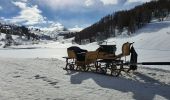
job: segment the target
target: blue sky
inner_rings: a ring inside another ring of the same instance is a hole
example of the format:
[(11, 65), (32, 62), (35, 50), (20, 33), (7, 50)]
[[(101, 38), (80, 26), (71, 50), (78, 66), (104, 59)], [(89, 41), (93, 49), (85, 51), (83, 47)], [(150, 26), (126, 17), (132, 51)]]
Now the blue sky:
[(63, 25), (68, 28), (81, 27), (83, 28), (88, 26), (99, 20), (106, 15), (114, 12), (118, 10), (129, 9), (134, 7), (134, 6), (150, 0), (0, 0), (0, 20), (3, 21), (7, 22), (12, 23), (29, 26), (32, 26), (47, 27), (55, 24), (61, 26)]

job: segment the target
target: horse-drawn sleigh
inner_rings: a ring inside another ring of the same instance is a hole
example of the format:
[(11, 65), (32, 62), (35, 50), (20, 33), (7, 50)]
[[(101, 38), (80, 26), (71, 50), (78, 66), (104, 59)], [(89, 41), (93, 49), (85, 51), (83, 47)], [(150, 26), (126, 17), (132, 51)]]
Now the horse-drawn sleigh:
[[(87, 71), (89, 71), (102, 74), (107, 74), (115, 76), (119, 76), (122, 70), (123, 71), (128, 72), (131, 70), (136, 70), (137, 68), (138, 67), (134, 64), (137, 63), (137, 53), (136, 53), (134, 48), (133, 47), (133, 43), (131, 43), (127, 42), (122, 45), (122, 53), (121, 53), (117, 55), (115, 54), (116, 50), (116, 45), (100, 45), (100, 47), (95, 51), (90, 51), (84, 50), (78, 47), (76, 47), (74, 46), (67, 49), (68, 57), (62, 57), (66, 59), (66, 67), (63, 69), (68, 70)], [(130, 65), (126, 60), (127, 55), (128, 56), (130, 56)], [(125, 59), (123, 59), (124, 57)]]
[[(170, 65), (170, 62), (137, 62), (137, 56), (138, 56), (133, 46), (133, 43), (131, 43), (127, 42), (122, 45), (122, 51), (121, 53), (117, 55), (115, 54), (116, 50), (116, 45), (100, 45), (100, 47), (95, 51), (90, 51), (84, 50), (78, 47), (74, 47), (74, 46), (67, 49), (68, 55), (68, 57), (62, 57), (66, 59), (66, 66), (64, 69), (64, 70), (68, 70), (85, 71), (89, 71), (102, 74), (108, 74), (114, 76), (119, 76), (123, 70), (123, 72), (130, 72), (131, 70), (135, 70), (137, 69), (137, 65)], [(130, 56), (130, 60), (128, 61), (126, 61), (126, 57), (129, 56)]]

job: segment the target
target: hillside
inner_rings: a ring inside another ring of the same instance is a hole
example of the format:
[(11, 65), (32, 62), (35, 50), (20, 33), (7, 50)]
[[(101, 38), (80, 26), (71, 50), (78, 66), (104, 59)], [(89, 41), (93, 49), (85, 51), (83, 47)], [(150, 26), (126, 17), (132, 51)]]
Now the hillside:
[[(120, 36), (117, 38), (108, 39), (108, 41), (115, 41), (118, 47), (120, 53), (120, 51), (121, 45), (126, 42), (128, 41), (131, 42), (135, 42), (134, 45), (134, 46), (138, 53), (138, 58), (139, 62), (156, 61), (160, 62), (167, 61), (167, 63), (170, 59), (170, 39), (169, 41), (170, 35), (170, 22), (168, 21), (164, 21), (166, 22), (154, 22), (149, 24), (142, 29), (138, 30), (136, 34), (137, 35), (132, 36), (128, 37), (130, 36), (124, 37), (126, 36)], [(157, 66), (160, 68), (166, 67), (166, 66)], [(167, 66), (167, 68), (169, 68), (169, 66)], [(156, 66), (155, 66), (152, 67), (158, 67)]]
[(17, 25), (8, 23), (8, 24), (4, 22), (0, 22), (0, 48), (4, 48), (12, 46), (23, 45), (27, 45), (36, 44), (40, 43), (44, 41), (53, 41), (51, 40), (57, 41), (55, 40), (61, 41), (61, 39), (65, 39), (70, 38), (75, 36), (76, 31), (72, 31), (67, 29), (63, 26), (59, 24), (53, 24), (48, 27), (39, 28), (33, 27), (29, 27)]
[(125, 31), (127, 35), (131, 35), (136, 33), (135, 32), (143, 27), (149, 23), (153, 20), (162, 21), (168, 17), (170, 13), (170, 1), (168, 0), (153, 0), (153, 1), (145, 3), (134, 8), (129, 10), (124, 10), (115, 12), (104, 17), (102, 19), (90, 26), (81, 31), (77, 34), (76, 33), (75, 39), (76, 43), (83, 44), (87, 41), (87, 43), (91, 43), (91, 42), (104, 40), (110, 37), (115, 37), (124, 33)]

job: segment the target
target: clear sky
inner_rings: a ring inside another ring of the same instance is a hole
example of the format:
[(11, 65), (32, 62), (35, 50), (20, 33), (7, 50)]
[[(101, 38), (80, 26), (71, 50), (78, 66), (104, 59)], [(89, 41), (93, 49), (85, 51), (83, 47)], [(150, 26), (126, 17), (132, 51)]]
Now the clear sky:
[(88, 26), (92, 24), (108, 14), (112, 13), (118, 10), (128, 9), (147, 1), (151, 1), (149, 0), (0, 0), (0, 20), (3, 21), (22, 25), (33, 26), (46, 27), (50, 25), (63, 25), (68, 28), (81, 27), (83, 28)]

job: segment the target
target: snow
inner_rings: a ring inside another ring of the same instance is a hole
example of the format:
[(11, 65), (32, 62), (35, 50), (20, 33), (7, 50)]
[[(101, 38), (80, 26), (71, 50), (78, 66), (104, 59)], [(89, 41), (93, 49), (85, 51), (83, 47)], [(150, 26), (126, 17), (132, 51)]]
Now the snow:
[(169, 91), (170, 93), (170, 72), (163, 70), (149, 69), (141, 67), (136, 74), (132, 74), (129, 78), (128, 75), (124, 75), (124, 77), (115, 77), (107, 76), (96, 74), (85, 72), (76, 72), (74, 71), (68, 72), (62, 69), (65, 64), (64, 62), (57, 59), (52, 58), (48, 59), (43, 58), (17, 59), (1, 58), (0, 61), (1, 64), (0, 69), (0, 96), (1, 100), (81, 100), (92, 100), (90, 99), (97, 100), (116, 100), (114, 99), (124, 100), (126, 96), (127, 100), (137, 99), (135, 100), (165, 100), (170, 98)]
[[(6, 48), (0, 48), (0, 100), (93, 100), (116, 100), (114, 99), (123, 100), (170, 100), (170, 66), (139, 66), (137, 71), (129, 74), (124, 73), (119, 77), (114, 77), (91, 73), (90, 72), (86, 72), (66, 71), (62, 69), (65, 67), (65, 59), (61, 58), (64, 56), (67, 56), (67, 48), (71, 46), (78, 46), (82, 48), (90, 51), (94, 51), (99, 47), (96, 42), (90, 44), (84, 45), (72, 44), (71, 42), (73, 38), (72, 39), (53, 41), (42, 41), (38, 44), (32, 44), (13, 46)], [(141, 29), (137, 31), (136, 35), (127, 36), (123, 35), (116, 38), (111, 38), (107, 40), (110, 43), (116, 44), (117, 50), (116, 54), (120, 54), (122, 44), (126, 42), (135, 42), (134, 46), (139, 56), (139, 62), (160, 61), (170, 61), (170, 21), (166, 21), (162, 22), (154, 22)]]

